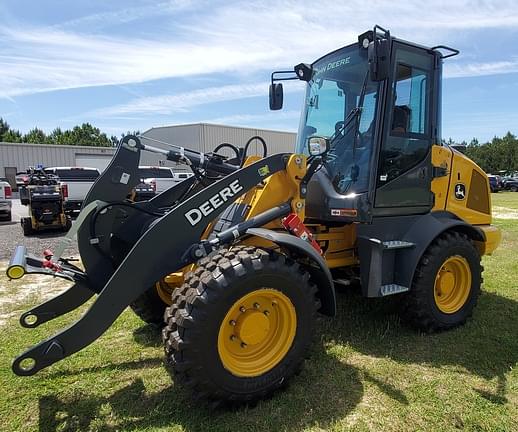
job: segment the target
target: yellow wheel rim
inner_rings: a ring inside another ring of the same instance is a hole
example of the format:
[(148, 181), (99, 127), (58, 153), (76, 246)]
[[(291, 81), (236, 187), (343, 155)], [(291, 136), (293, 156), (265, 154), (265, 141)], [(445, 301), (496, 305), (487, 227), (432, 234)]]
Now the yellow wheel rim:
[(451, 256), (443, 264), (436, 275), (434, 289), (434, 295), (436, 304), (440, 311), (447, 314), (451, 314), (456, 312), (463, 307), (467, 300), (471, 289), (472, 277), (468, 261), (463, 256)]
[(225, 368), (234, 375), (242, 377), (254, 377), (265, 373), (275, 367), (285, 356), (292, 345), (296, 333), (297, 323), (296, 311), (290, 299), (280, 291), (264, 288), (252, 292), (244, 296), (234, 303), (221, 323), (218, 338), (218, 353)]
[(155, 287), (159, 296), (163, 302), (168, 305), (172, 305), (172, 294), (175, 288), (179, 287), (183, 284), (184, 280), (184, 271), (172, 273), (155, 283)]
[(167, 304), (167, 305), (171, 305), (172, 303), (172, 292), (174, 288), (175, 287), (172, 287), (162, 280), (160, 281), (155, 283), (155, 287), (159, 296), (163, 302)]

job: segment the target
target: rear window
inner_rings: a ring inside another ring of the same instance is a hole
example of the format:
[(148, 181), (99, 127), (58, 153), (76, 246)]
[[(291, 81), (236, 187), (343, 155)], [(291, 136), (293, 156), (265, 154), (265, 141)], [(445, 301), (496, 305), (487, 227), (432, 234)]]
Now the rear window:
[(173, 178), (173, 174), (171, 170), (164, 168), (165, 169), (157, 168), (139, 168), (139, 174), (140, 178), (146, 179), (149, 178)]
[(98, 171), (94, 169), (72, 168), (70, 169), (63, 169), (49, 170), (45, 170), (46, 173), (54, 174), (58, 176), (60, 180), (65, 181), (95, 181), (100, 175)]
[(178, 178), (185, 179), (187, 179), (189, 177), (188, 174), (178, 174)]

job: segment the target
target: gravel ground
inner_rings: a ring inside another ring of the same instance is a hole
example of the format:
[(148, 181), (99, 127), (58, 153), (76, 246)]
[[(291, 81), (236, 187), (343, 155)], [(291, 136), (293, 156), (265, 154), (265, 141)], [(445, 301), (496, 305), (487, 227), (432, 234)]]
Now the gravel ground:
[[(14, 222), (10, 223), (4, 222), (0, 222), (0, 260), (9, 260), (13, 251), (17, 245), (22, 244), (27, 247), (28, 252), (37, 256), (41, 255), (44, 250), (48, 248), (54, 251), (62, 238), (66, 233), (49, 231), (36, 234), (29, 237), (24, 236), (19, 222)], [(76, 244), (72, 244), (70, 248), (64, 254), (65, 257), (78, 257), (78, 250)]]

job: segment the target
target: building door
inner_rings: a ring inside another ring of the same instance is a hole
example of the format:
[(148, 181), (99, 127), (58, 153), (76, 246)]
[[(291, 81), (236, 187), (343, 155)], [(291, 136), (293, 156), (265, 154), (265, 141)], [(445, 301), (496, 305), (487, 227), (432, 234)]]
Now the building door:
[(5, 176), (10, 184), (13, 190), (13, 191), (17, 191), (16, 177), (17, 169), (16, 167), (6, 167), (4, 168), (5, 174)]

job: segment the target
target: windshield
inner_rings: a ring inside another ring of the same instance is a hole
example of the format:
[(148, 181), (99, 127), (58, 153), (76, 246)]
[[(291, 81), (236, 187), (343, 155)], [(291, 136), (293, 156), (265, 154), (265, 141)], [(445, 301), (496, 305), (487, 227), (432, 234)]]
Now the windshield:
[[(339, 50), (313, 63), (314, 76), (307, 86), (306, 96), (298, 134), (296, 152), (307, 153), (307, 141), (310, 136), (317, 136), (331, 138), (331, 148), (325, 158), (324, 164), (336, 190), (341, 193), (359, 193), (367, 190), (369, 169), (372, 152), (379, 84), (369, 79), (367, 54), (366, 50), (359, 50), (357, 44)], [(344, 129), (344, 123), (350, 114), (361, 102), (363, 92), (363, 108)]]

